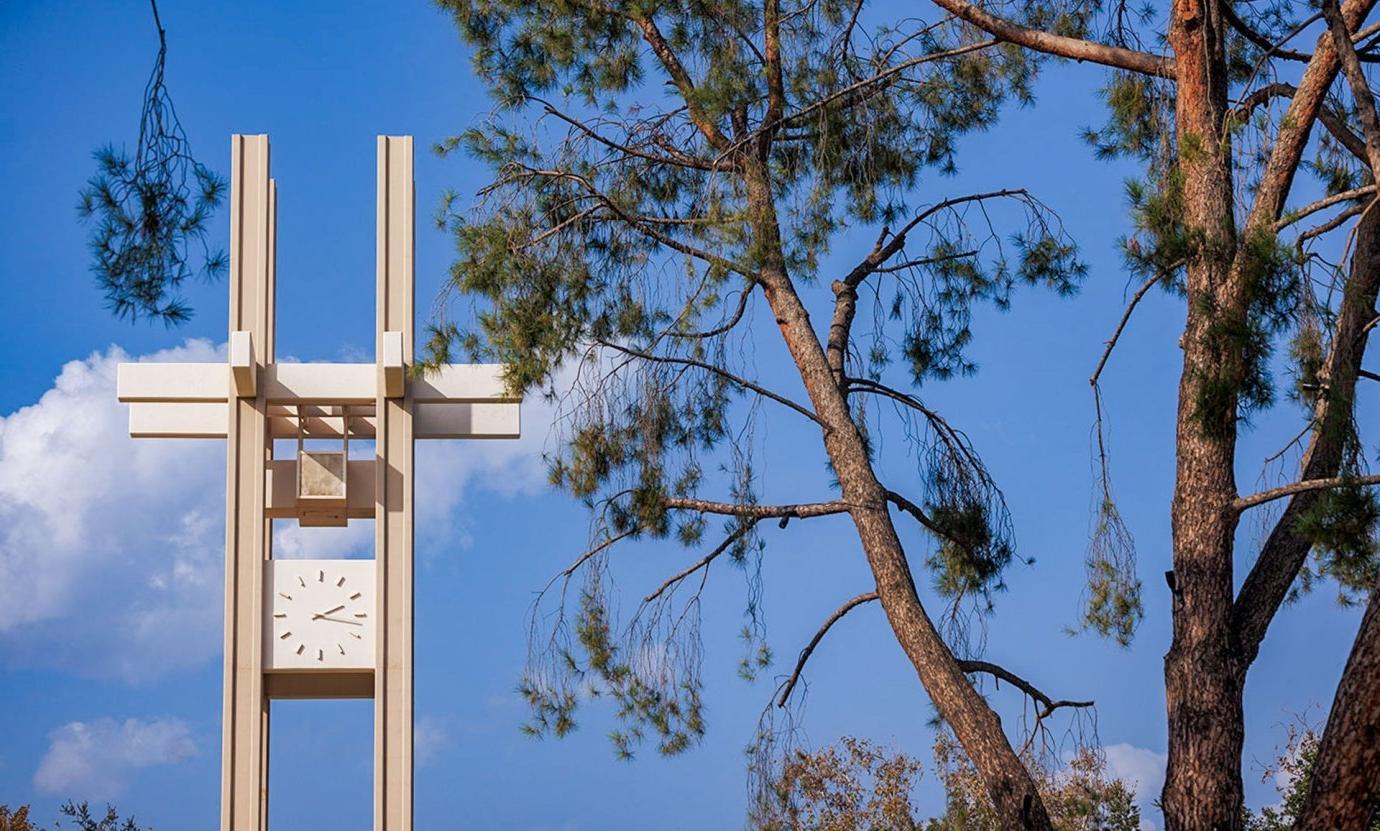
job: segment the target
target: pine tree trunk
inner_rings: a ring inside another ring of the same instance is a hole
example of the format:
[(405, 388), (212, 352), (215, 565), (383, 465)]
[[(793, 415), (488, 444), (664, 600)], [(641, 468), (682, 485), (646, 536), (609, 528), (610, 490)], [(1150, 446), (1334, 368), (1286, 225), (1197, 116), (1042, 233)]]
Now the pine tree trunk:
[(1375, 808), (1380, 797), (1380, 586), (1372, 594), (1338, 688), (1319, 748), (1309, 790), (1295, 828), (1300, 831), (1364, 831), (1375, 818)]
[(1177, 468), (1172, 510), (1174, 584), (1172, 645), (1164, 660), (1168, 723), (1168, 767), (1162, 800), (1166, 831), (1236, 831), (1241, 828), (1243, 792), (1240, 764), (1243, 741), (1242, 682), (1231, 640), (1233, 538), (1236, 526), (1234, 469), (1237, 401), (1243, 371), (1240, 346), (1231, 339), (1244, 320), (1245, 304), (1234, 262), (1236, 249), (1229, 143), (1222, 129), (1227, 103), (1224, 26), (1219, 7), (1213, 0), (1175, 0), (1169, 38), (1177, 60), (1176, 137), (1183, 182), (1183, 210), (1187, 226), (1201, 241), (1187, 269), (1188, 316), (1182, 343), (1184, 354), (1177, 415)]
[(753, 160), (746, 171), (748, 206), (763, 263), (761, 275), (764, 293), (823, 428), (824, 443), (876, 582), (877, 593), (894, 633), (939, 712), (977, 768), (1005, 827), (1017, 831), (1053, 831), (1049, 817), (1030, 774), (1012, 749), (998, 717), (969, 681), (921, 604), (907, 559), (891, 518), (884, 488), (875, 475), (863, 441), (805, 308), (795, 290), (785, 266), (770, 185), (765, 169)]

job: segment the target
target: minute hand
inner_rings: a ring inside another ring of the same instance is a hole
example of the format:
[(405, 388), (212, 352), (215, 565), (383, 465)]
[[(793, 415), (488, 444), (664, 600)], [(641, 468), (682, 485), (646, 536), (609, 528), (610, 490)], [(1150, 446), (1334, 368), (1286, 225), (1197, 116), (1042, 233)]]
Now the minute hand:
[(348, 620), (331, 617), (323, 614), (317, 614), (313, 616), (313, 620), (318, 619), (347, 624), (352, 625), (358, 625), (363, 626), (362, 622)]

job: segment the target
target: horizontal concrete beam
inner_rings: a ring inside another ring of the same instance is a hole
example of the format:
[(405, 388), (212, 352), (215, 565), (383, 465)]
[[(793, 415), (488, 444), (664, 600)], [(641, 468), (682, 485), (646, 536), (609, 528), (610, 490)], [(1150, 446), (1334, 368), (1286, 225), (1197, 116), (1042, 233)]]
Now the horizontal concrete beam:
[[(129, 433), (132, 438), (211, 438), (226, 439), (228, 430), (228, 406), (224, 401), (214, 402), (132, 403), (129, 408)], [(223, 373), (226, 369), (220, 365), (214, 365)]]
[[(379, 367), (371, 363), (277, 363), (264, 367), (264, 397), (272, 404), (329, 404), (358, 405), (375, 403), (381, 392)], [(227, 364), (209, 363), (121, 363), (117, 370), (117, 398), (124, 403), (198, 403), (223, 402), (234, 396)], [(459, 364), (447, 366), (427, 377), (407, 379), (408, 392), (416, 403), (477, 403), (518, 402), (521, 398), (508, 394), (502, 382), (502, 366), (495, 364)]]
[(516, 403), (502, 403), (438, 404), (418, 403), (415, 408), (413, 426), (415, 439), (498, 438), (520, 438), (520, 405)]
[(120, 363), (117, 368), (117, 399), (123, 403), (156, 402), (225, 402), (229, 397), (229, 376), (228, 365), (223, 363)]
[[(520, 405), (516, 403), (491, 402), (487, 403), (426, 403), (417, 405), (414, 421), (414, 434), (416, 439), (499, 439), (520, 437)], [(228, 415), (227, 404), (220, 402), (142, 402), (130, 404), (129, 425), (130, 436), (136, 438), (226, 438)], [(304, 436), (311, 438), (340, 438), (342, 419), (338, 415), (306, 418)], [(273, 416), (269, 420), (273, 438), (295, 438), (297, 434), (297, 419), (289, 416)], [(376, 422), (374, 416), (351, 416), (351, 438), (374, 438)]]

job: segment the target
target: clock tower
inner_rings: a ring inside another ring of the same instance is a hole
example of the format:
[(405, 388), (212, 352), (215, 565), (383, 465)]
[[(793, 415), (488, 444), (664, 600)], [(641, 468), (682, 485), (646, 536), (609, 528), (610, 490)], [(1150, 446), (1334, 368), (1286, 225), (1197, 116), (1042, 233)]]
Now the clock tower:
[[(266, 831), (272, 701), (291, 698), (372, 698), (374, 702), (374, 831), (412, 831), (413, 753), (413, 469), (415, 439), (516, 438), (519, 433), (519, 400), (506, 392), (498, 365), (451, 365), (420, 377), (413, 370), (415, 201), (412, 137), (378, 137), (376, 352), (374, 363), (277, 363), (274, 352), (277, 186), (269, 174), (268, 136), (232, 136), (229, 344), (226, 364), (129, 363), (119, 365), (118, 398), (130, 406), (130, 434), (137, 438), (221, 438), (227, 441), (225, 625), (221, 831)], [(375, 520), (374, 558), (331, 560), (273, 559), (272, 522), (275, 518), (311, 526), (343, 526), (354, 520)], [(359, 453), (361, 440), (372, 442), (372, 453)]]

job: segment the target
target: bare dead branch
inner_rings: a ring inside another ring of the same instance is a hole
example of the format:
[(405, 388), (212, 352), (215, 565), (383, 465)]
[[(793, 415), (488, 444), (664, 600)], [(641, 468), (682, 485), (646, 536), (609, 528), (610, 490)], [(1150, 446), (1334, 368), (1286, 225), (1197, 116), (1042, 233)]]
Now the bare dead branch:
[(919, 506), (899, 493), (888, 490), (886, 494), (886, 498), (904, 512), (910, 515), (924, 528), (934, 534), (944, 537), (944, 533), (924, 512)]
[(573, 563), (561, 572), (560, 577), (569, 577), (590, 559), (623, 539), (638, 533), (642, 529), (634, 528), (619, 533), (607, 539), (598, 545), (591, 548), (584, 553)]
[(735, 327), (742, 319), (752, 295), (755, 285), (748, 285), (741, 291), (735, 310), (726, 322), (709, 330), (701, 332), (683, 333), (669, 333), (670, 337), (681, 339), (707, 339), (726, 333)]
[(777, 708), (784, 708), (788, 699), (798, 682), (805, 665), (815, 649), (833, 625), (853, 609), (863, 604), (877, 600), (879, 596), (876, 590), (856, 596), (845, 603), (832, 613), (801, 652), (794, 669), (784, 686), (777, 700)]
[(1249, 496), (1236, 499), (1231, 506), (1233, 511), (1240, 512), (1274, 500), (1300, 493), (1354, 485), (1366, 486), (1380, 484), (1380, 475), (1367, 475), (1365, 476), (1344, 476), (1305, 480), (1266, 490)]
[(663, 503), (668, 510), (684, 510), (759, 520), (769, 518), (803, 519), (845, 513), (850, 509), (849, 504), (840, 500), (826, 502), (777, 505), (738, 504), (691, 498), (668, 498)]
[(1336, 205), (1367, 196), (1376, 194), (1377, 189), (1374, 184), (1342, 192), (1318, 200), (1291, 212), (1274, 225), (1277, 231), (1294, 224), (1305, 217)]
[(1086, 708), (1094, 706), (1095, 702), (1091, 700), (1081, 701), (1063, 699), (1055, 700), (1037, 688), (1033, 684), (1000, 665), (987, 661), (970, 659), (957, 662), (964, 673), (983, 673), (1008, 682), (1036, 702), (1043, 708), (1037, 716), (1038, 721), (1046, 718), (1059, 708)]
[(1154, 275), (1141, 286), (1131, 298), (1111, 336), (1106, 343), (1104, 350), (1089, 380), (1090, 385), (1095, 387), (1106, 364), (1120, 337), (1138, 304), (1150, 290), (1155, 285), (1168, 276), (1183, 263), (1178, 262)]
[(975, 3), (964, 0), (936, 0), (936, 5), (1001, 40), (1048, 54), (1080, 61), (1087, 61), (1111, 67), (1174, 80), (1175, 71), (1173, 62), (1167, 58), (1122, 47), (1112, 46), (1078, 38), (1059, 35), (1042, 30), (1029, 28), (993, 14)]

